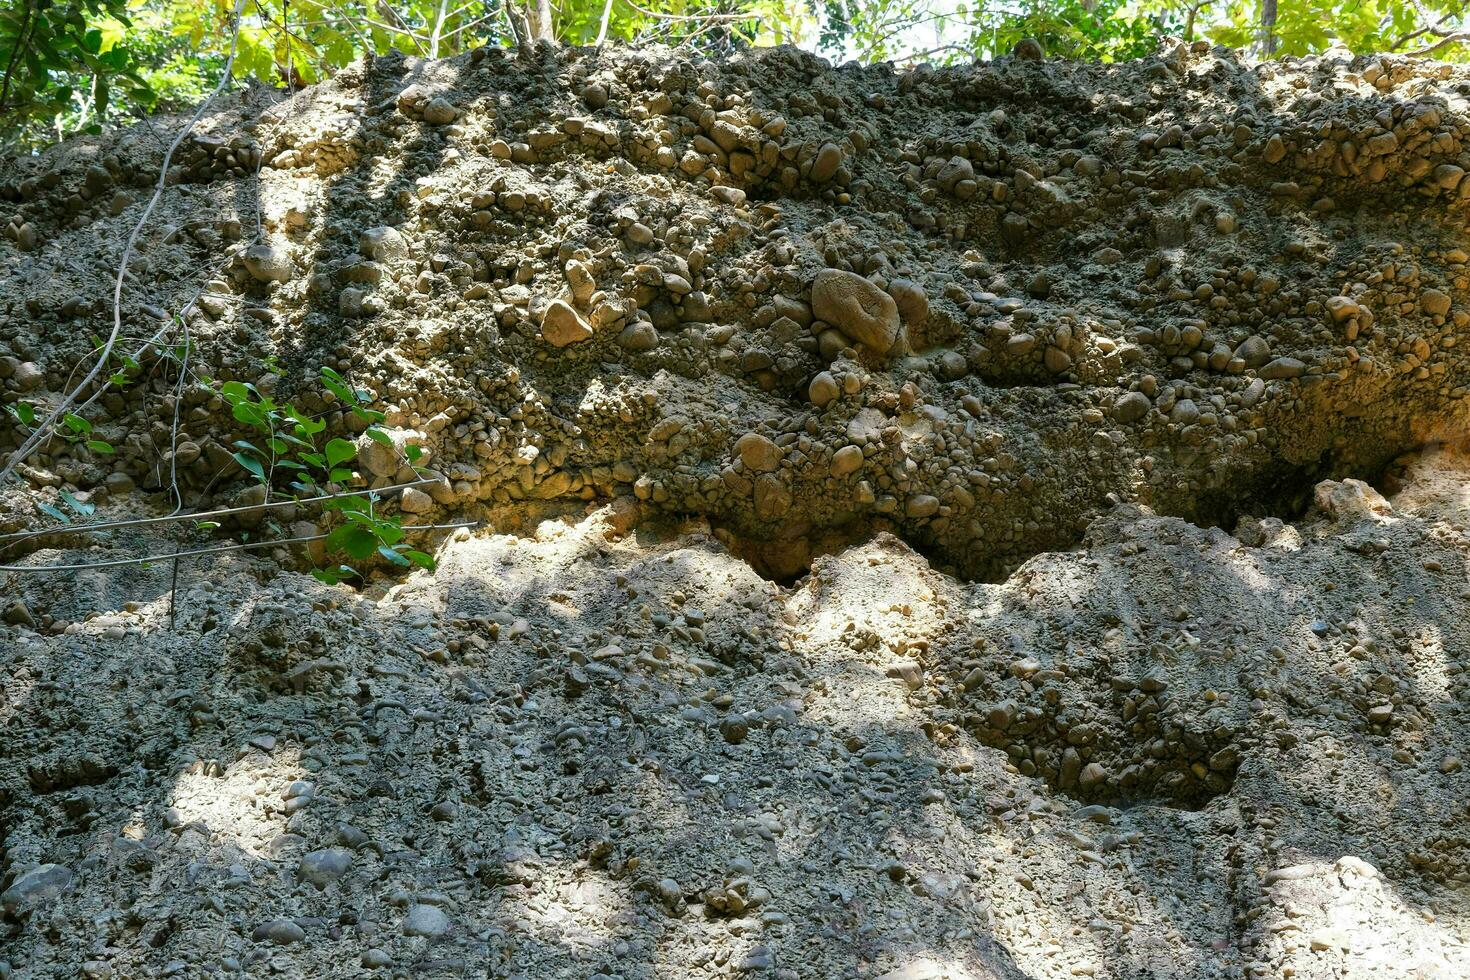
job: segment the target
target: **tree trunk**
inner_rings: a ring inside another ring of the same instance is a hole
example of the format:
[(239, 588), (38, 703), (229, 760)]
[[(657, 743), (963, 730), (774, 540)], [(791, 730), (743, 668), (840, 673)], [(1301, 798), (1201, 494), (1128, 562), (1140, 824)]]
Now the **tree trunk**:
[(550, 0), (527, 0), (527, 13), (530, 27), (531, 41), (543, 40), (554, 41), (555, 37)]
[(1277, 49), (1277, 38), (1275, 32), (1275, 28), (1277, 21), (1277, 0), (1263, 0), (1261, 20), (1262, 27), (1261, 48), (1263, 57), (1271, 57)]

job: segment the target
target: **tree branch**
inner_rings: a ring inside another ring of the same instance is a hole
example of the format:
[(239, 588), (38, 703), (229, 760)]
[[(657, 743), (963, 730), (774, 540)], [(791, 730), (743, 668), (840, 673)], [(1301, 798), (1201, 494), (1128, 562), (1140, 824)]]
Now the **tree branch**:
[(685, 15), (659, 12), (646, 9), (630, 0), (623, 0), (628, 6), (639, 13), (651, 18), (668, 21), (696, 21), (708, 23), (715, 22), (736, 22), (754, 19), (754, 14), (725, 14), (713, 13), (701, 15)]
[(599, 31), (594, 42), (594, 47), (601, 47), (605, 42), (609, 26), (612, 8), (613, 4), (613, 0), (606, 0), (601, 17)]
[(1426, 57), (1444, 48), (1460, 43), (1470, 41), (1470, 32), (1463, 32), (1446, 35), (1436, 42), (1430, 45), (1403, 53), (1408, 57)]

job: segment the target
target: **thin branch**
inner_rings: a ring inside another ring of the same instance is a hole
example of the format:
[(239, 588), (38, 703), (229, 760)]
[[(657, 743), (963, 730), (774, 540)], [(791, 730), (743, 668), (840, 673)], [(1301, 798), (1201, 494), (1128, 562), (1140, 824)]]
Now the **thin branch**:
[[(206, 555), (309, 542), (328, 538), (328, 533), (290, 538), (238, 543), (229, 545), (175, 553), (170, 555), (111, 560), (102, 562), (59, 565), (20, 566), (12, 565), (0, 565), (0, 571), (19, 572), (63, 571), (77, 571), (147, 564), (171, 559), (175, 560)], [(477, 528), (481, 526), (479, 520), (461, 523), (441, 525), (404, 525), (399, 529), (405, 532), (432, 530), (454, 530), (462, 528)]]
[(606, 0), (601, 17), (599, 31), (594, 42), (594, 47), (601, 47), (605, 42), (609, 26), (612, 9), (614, 0)]
[(887, 22), (881, 26), (890, 28), (870, 42), (865, 48), (859, 57), (860, 61), (867, 62), (871, 56), (882, 49), (883, 45), (897, 35), (917, 26), (938, 21), (946, 21), (956, 16), (954, 12), (948, 11), (943, 11), (930, 14), (920, 18)]
[[(1455, 30), (1444, 28), (1447, 23), (1463, 15), (1465, 4), (1461, 4), (1436, 19), (1420, 0), (1413, 0), (1413, 5), (1418, 14), (1426, 22), (1424, 26), (1399, 38), (1389, 45), (1388, 50), (1396, 51), (1405, 44), (1426, 34), (1431, 34), (1439, 38), (1446, 39), (1455, 35)], [(1437, 50), (1436, 46), (1432, 45), (1419, 51), (1406, 52), (1406, 56), (1423, 56), (1422, 52)]]
[(1470, 32), (1448, 34), (1438, 41), (1430, 45), (1403, 53), (1409, 57), (1426, 57), (1444, 48), (1460, 43), (1470, 41)]
[(972, 53), (970, 49), (963, 45), (959, 44), (946, 44), (937, 47), (905, 55), (902, 60), (908, 62), (916, 61), (930, 55), (952, 51), (956, 51), (968, 54)]
[(265, 510), (377, 493), (381, 494), (440, 483), (440, 479), (424, 479), (416, 481), (377, 489), (370, 488), (332, 493), (309, 498), (289, 499), (217, 509), (213, 511), (157, 517), (124, 519), (87, 525), (65, 525), (60, 527), (34, 531), (16, 532), (0, 535), (0, 541), (20, 540), (66, 533), (86, 533), (132, 527), (169, 523), (186, 520), (203, 520), (248, 511)]
[(658, 12), (646, 9), (630, 0), (623, 0), (629, 7), (641, 14), (658, 20), (675, 21), (726, 22), (737, 22), (755, 19), (755, 14), (725, 14), (713, 13), (701, 15), (684, 15)]
[(443, 36), (443, 40), (447, 41), (460, 33), (487, 21), (493, 20), (496, 14), (488, 14), (477, 18), (451, 30)]

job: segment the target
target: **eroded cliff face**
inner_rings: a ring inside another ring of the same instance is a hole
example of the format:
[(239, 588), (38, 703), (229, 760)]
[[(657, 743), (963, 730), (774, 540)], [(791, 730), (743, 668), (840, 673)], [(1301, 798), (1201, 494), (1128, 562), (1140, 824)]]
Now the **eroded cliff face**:
[[(661, 512), (706, 516), (777, 577), (799, 573), (814, 552), (887, 528), (963, 576), (994, 578), (1036, 551), (1072, 545), (1112, 498), (1227, 527), (1243, 512), (1298, 513), (1318, 477), (1372, 476), (1400, 452), (1462, 432), (1464, 263), (1465, 80), (1447, 65), (1368, 59), (1244, 67), (1231, 54), (1180, 49), (1153, 61), (1111, 66), (1009, 60), (957, 70), (836, 69), (793, 49), (697, 64), (666, 53), (547, 51), (521, 60), (497, 50), (438, 64), (381, 59), (273, 106), (263, 93), (225, 107), (182, 146), (124, 292), (127, 332), (145, 337), (185, 310), (199, 374), (259, 382), (315, 412), (333, 408), (311, 379), (322, 363), (347, 372), (388, 407), (401, 442), (422, 442), (443, 482), (404, 501), (415, 513), (487, 504), (509, 520), (532, 504), (633, 494)], [(110, 319), (109, 265), (145, 203), (168, 132), (161, 123), (4, 165), (0, 188), (12, 202), (3, 285), (6, 389), (43, 403), (61, 389)], [(155, 488), (167, 478), (172, 374), (146, 350), (137, 385), (106, 397), (100, 419), (124, 449), (112, 458), (60, 447), (33, 460), (36, 483)], [(244, 475), (229, 462), (230, 416), (204, 390), (189, 390), (176, 457), (189, 497), (206, 502)], [(384, 458), (368, 476), (390, 482), (396, 462)]]
[[(836, 68), (791, 49), (698, 63), (668, 52), (484, 51), (453, 61), (376, 60), (288, 99), (252, 91), (219, 106), (181, 147), (125, 277), (121, 384), (85, 412), (115, 454), (53, 439), (0, 497), (0, 531), (41, 528), (62, 489), (110, 518), (152, 512), (174, 483), (190, 508), (260, 502), (229, 455), (244, 433), (202, 379), (247, 381), (360, 440), (362, 484), (412, 480), (401, 447), (419, 445), (436, 482), (393, 497), (412, 523), (480, 516), (490, 528), (437, 542), (439, 570), (350, 590), (291, 572), (311, 554), (215, 557), (130, 571), (5, 573), (0, 638), (0, 977), (262, 972), (302, 975), (950, 977), (1468, 976), (1465, 837), (1466, 462), (1454, 448), (1464, 424), (1470, 80), (1463, 69), (1391, 58), (1242, 65), (1232, 54), (1198, 48), (1113, 67), (1013, 59), (951, 71)], [(47, 408), (69, 389), (111, 321), (111, 276), (180, 120), (161, 120), (1, 165), (0, 398)], [(7, 563), (79, 563), (194, 547), (154, 527), (106, 536), (44, 535), (2, 553)], [(316, 382), (321, 365), (340, 371), (386, 412), (394, 448), (380, 447)], [(229, 522), (251, 537), (316, 534), (324, 517), (307, 506)], [(26, 435), (0, 426), (0, 453)]]

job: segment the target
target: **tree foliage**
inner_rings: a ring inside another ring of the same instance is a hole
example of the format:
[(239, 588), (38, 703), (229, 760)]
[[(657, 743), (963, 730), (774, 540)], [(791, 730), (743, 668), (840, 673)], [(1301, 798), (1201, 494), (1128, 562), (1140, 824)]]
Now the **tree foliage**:
[[(1049, 55), (1106, 61), (1131, 59), (1153, 52), (1161, 38), (1206, 39), (1264, 57), (1304, 55), (1342, 46), (1353, 53), (1382, 52), (1460, 60), (1470, 58), (1466, 0), (462, 0), (246, 0), (239, 28), (236, 76), (276, 87), (311, 85), (369, 51), (444, 58), (483, 44), (510, 46), (545, 39), (571, 44), (674, 43), (705, 54), (758, 45), (793, 43), (839, 60), (952, 63), (1007, 54), (1022, 38), (1035, 38)], [(12, 0), (0, 10), (0, 145), (33, 147), (149, 112), (176, 109), (200, 100), (221, 72), (233, 29), (234, 0)]]

